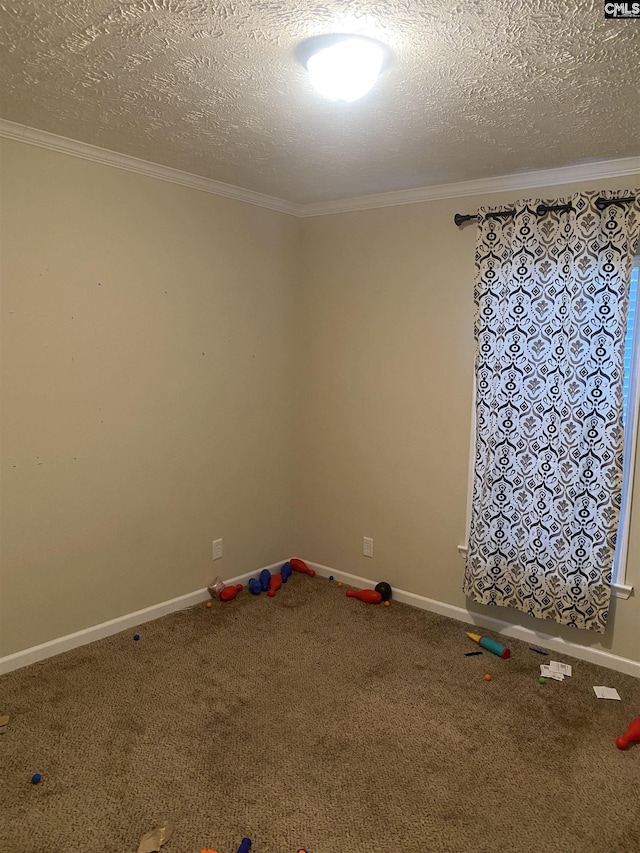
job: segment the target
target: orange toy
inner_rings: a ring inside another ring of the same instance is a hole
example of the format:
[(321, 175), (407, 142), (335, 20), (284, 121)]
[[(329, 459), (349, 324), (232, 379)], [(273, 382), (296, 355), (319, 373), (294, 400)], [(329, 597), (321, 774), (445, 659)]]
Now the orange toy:
[(616, 744), (619, 749), (623, 750), (627, 749), (630, 744), (640, 742), (640, 717), (637, 717), (631, 722), (624, 735), (619, 736), (615, 741)]
[(291, 558), (289, 561), (293, 569), (297, 572), (308, 574), (311, 578), (315, 576), (315, 570), (309, 568), (304, 561), (297, 558)]
[(277, 591), (282, 587), (283, 579), (281, 573), (276, 573), (271, 576), (268, 587), (268, 591), (267, 593), (269, 597), (274, 597)]
[(381, 602), (382, 594), (372, 589), (355, 590), (347, 589), (346, 594), (347, 597), (357, 598), (361, 601), (368, 603), (377, 604)]
[(485, 674), (484, 678), (486, 681), (490, 681), (492, 677), (491, 676), (492, 675), (488, 674), (489, 673)]
[(233, 600), (242, 589), (242, 584), (239, 584), (231, 586), (225, 586), (222, 590), (220, 594), (220, 600), (224, 601), (228, 601)]

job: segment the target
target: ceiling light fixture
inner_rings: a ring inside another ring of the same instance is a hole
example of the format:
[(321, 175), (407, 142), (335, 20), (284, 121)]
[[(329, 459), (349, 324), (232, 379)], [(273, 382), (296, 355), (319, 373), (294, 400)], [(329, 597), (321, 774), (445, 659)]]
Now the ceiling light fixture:
[(369, 37), (345, 34), (336, 34), (309, 38), (299, 46), (298, 57), (308, 71), (313, 85), (320, 94), (331, 100), (354, 101), (364, 96), (374, 85), (390, 56), (389, 48), (384, 44)]

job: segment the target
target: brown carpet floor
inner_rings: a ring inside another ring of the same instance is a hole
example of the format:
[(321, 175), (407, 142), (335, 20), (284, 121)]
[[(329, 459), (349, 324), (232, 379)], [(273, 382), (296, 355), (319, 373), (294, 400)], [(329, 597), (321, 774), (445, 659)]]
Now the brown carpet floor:
[[(235, 602), (187, 610), (141, 626), (139, 643), (131, 630), (0, 678), (0, 713), (12, 716), (7, 732), (0, 736), (0, 853), (135, 853), (141, 835), (171, 818), (176, 832), (162, 853), (235, 852), (243, 836), (252, 838), (254, 853), (422, 853), (439, 850), (454, 853), (637, 853), (640, 849), (640, 745), (619, 752), (613, 741), (640, 712), (640, 681), (573, 659), (574, 675), (561, 683), (538, 684), (540, 657), (519, 641), (510, 642), (514, 657), (506, 662), (490, 654), (464, 657), (473, 647), (461, 623), (395, 603), (386, 609), (346, 598), (335, 582), (295, 574), (274, 599), (243, 592)], [(596, 700), (592, 685), (617, 686), (623, 702)], [(38, 786), (29, 781), (36, 770), (44, 777)]]

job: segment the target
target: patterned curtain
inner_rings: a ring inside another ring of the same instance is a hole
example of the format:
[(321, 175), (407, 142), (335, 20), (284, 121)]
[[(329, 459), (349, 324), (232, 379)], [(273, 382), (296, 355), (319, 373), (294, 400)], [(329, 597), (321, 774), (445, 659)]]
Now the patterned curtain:
[[(640, 192), (627, 191), (618, 193), (585, 192), (554, 201), (529, 200), (515, 203), (513, 217), (495, 217), (496, 208), (480, 208), (476, 254), (475, 313), (476, 359), (476, 447), (471, 526), (463, 588), (467, 596), (482, 604), (513, 607), (539, 618), (549, 618), (563, 624), (604, 632), (609, 604), (611, 575), (621, 495), (623, 435), (622, 430), (623, 359), (630, 277), (640, 223)], [(631, 197), (638, 199), (600, 209), (595, 200)], [(564, 208), (539, 215), (538, 205)]]

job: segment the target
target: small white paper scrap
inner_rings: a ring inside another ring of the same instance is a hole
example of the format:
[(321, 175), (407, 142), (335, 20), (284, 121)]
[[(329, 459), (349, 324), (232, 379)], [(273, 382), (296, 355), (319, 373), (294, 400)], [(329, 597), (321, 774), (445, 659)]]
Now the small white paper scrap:
[(603, 686), (594, 686), (593, 688), (598, 699), (608, 699), (622, 701), (620, 696), (615, 688), (610, 688)]
[(564, 681), (564, 676), (562, 673), (555, 671), (548, 665), (540, 665), (540, 671), (542, 676), (548, 678), (560, 681)]
[(552, 671), (560, 673), (565, 676), (572, 676), (572, 669), (571, 665), (556, 661), (549, 661), (549, 666)]

